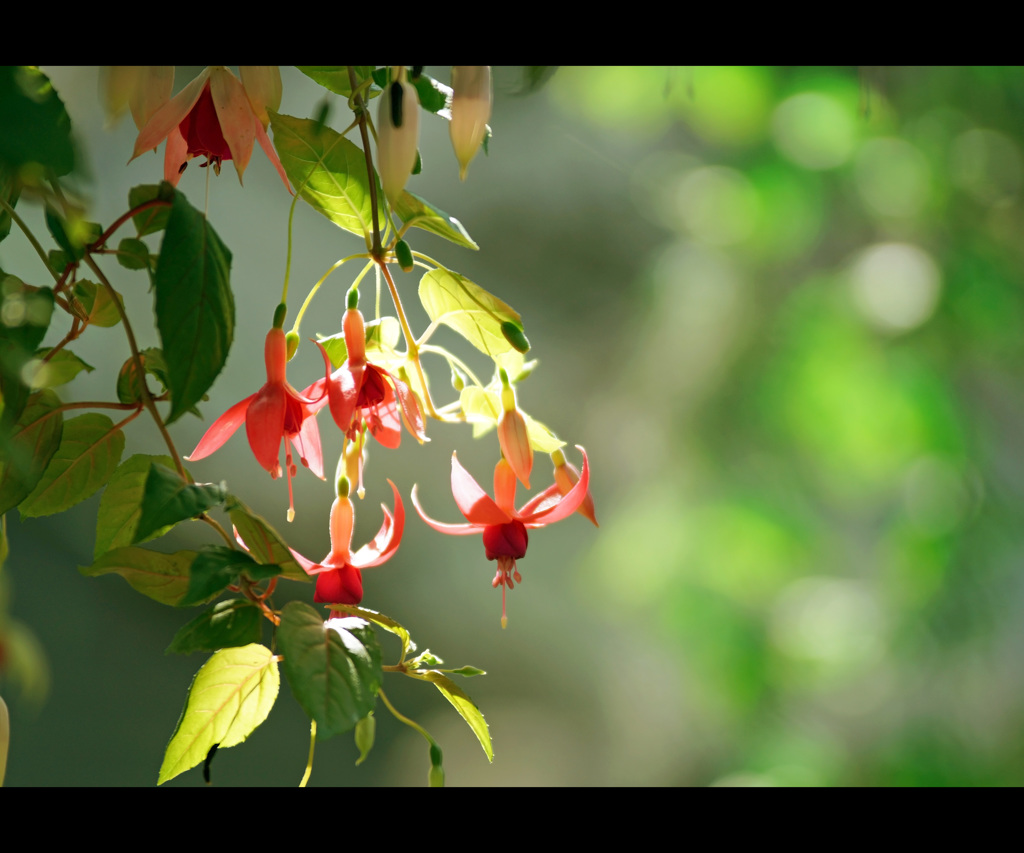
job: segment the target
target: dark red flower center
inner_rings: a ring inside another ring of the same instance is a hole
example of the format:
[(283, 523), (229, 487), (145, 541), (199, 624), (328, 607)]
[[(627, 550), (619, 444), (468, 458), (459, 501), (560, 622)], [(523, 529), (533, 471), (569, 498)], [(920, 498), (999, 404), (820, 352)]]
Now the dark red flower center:
[(363, 381), (357, 401), (357, 408), (371, 407), (379, 404), (385, 399), (387, 388), (386, 381), (383, 374), (372, 365), (366, 365), (364, 372)]
[(527, 549), (528, 539), (527, 530), (523, 523), (517, 520), (502, 524), (486, 526), (483, 530), (483, 541), (487, 560), (493, 560), (503, 557), (509, 557), (514, 560), (524, 557)]
[(231, 151), (223, 135), (212, 97), (209, 83), (207, 83), (194, 107), (179, 124), (179, 129), (187, 144), (189, 156), (205, 156), (211, 162), (218, 166), (220, 161), (232, 159)]

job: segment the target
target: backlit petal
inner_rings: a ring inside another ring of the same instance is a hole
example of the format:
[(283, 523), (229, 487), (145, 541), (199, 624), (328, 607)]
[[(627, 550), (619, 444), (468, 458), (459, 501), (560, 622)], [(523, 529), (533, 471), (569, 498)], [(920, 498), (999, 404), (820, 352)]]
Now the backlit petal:
[(386, 373), (394, 384), (395, 393), (406, 419), (406, 425), (409, 430), (420, 443), (430, 440), (425, 435), (425, 422), (418, 399), (408, 384), (390, 373)]
[(282, 385), (269, 384), (264, 386), (251, 403), (246, 418), (246, 430), (251, 448), (259, 464), (266, 470), (273, 473), (278, 469), (281, 442), (286, 411), (285, 389)]
[(241, 83), (227, 68), (218, 67), (211, 70), (210, 77), (211, 93), (224, 138), (228, 145), (241, 183), (243, 174), (251, 157), (257, 120)]
[(529, 526), (541, 526), (561, 520), (574, 513), (586, 498), (589, 486), (589, 470), (588, 461), (585, 451), (581, 446), (577, 445), (583, 457), (583, 467), (579, 480), (558, 504), (550, 508), (542, 508), (530, 514), (522, 513), (520, 515), (522, 521)]
[(275, 168), (289, 193), (294, 195), (281, 161), (262, 124), (257, 123), (255, 127), (256, 138), (264, 152)]
[(439, 532), (454, 535), (470, 535), (482, 532), (483, 526), (479, 525), (462, 523), (458, 524), (449, 524), (435, 521), (426, 515), (419, 503), (417, 495), (417, 487), (414, 485), (411, 496), (414, 506), (418, 513), (425, 523)]
[(182, 165), (188, 161), (188, 146), (178, 126), (175, 126), (168, 135), (165, 150), (164, 179), (176, 187), (182, 174)]
[(385, 504), (381, 505), (384, 512), (384, 521), (376, 537), (369, 543), (361, 548), (351, 559), (352, 564), (361, 569), (379, 565), (389, 559), (399, 545), (404, 528), (405, 513), (400, 495), (394, 483), (389, 479), (388, 481), (392, 488), (395, 500), (395, 512), (393, 518)]
[(269, 123), (269, 117), (267, 111), (267, 107), (277, 112), (280, 106), (283, 89), (279, 66), (239, 66), (241, 82), (254, 112), (264, 127)]
[(241, 425), (246, 418), (248, 408), (257, 395), (253, 394), (230, 408), (213, 423), (190, 456), (184, 457), (189, 461), (196, 461), (210, 455), (221, 447)]
[(155, 113), (137, 137), (132, 158), (134, 159), (144, 152), (154, 148), (168, 136), (176, 128), (195, 105), (210, 75), (210, 69), (207, 68), (174, 97)]
[(557, 484), (554, 484), (536, 495), (517, 512), (517, 516), (521, 519), (543, 512), (552, 508), (560, 502), (562, 498), (562, 494)]
[(512, 520), (511, 516), (501, 509), (491, 497), (487, 495), (473, 478), (460, 464), (453, 452), (451, 481), (453, 496), (460, 510), (470, 523), (480, 525), (504, 524)]

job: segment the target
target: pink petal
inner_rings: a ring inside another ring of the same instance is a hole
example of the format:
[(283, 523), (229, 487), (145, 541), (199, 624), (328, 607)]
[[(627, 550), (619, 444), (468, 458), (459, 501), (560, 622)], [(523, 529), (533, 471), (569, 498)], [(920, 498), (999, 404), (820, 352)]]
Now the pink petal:
[(469, 535), (482, 532), (483, 525), (469, 524), (448, 524), (435, 521), (426, 515), (419, 503), (417, 495), (417, 487), (414, 486), (411, 494), (413, 503), (416, 510), (425, 523), (439, 532), (454, 535)]
[(404, 382), (392, 374), (385, 371), (394, 384), (396, 395), (405, 416), (407, 428), (420, 443), (430, 440), (425, 435), (425, 422), (418, 399), (408, 384)]
[(176, 187), (182, 175), (182, 165), (188, 161), (188, 145), (177, 125), (168, 135), (165, 148), (164, 179)]
[(207, 68), (174, 97), (155, 113), (140, 132), (135, 144), (132, 160), (144, 152), (154, 148), (167, 137), (176, 128), (195, 105), (210, 75), (210, 69)]
[[(350, 427), (358, 398), (359, 382), (346, 364), (330, 375), (331, 364), (328, 356), (322, 345), (317, 342), (322, 354), (326, 368), (329, 374), (326, 380), (328, 399), (332, 416), (338, 426), (342, 431), (347, 433)], [(320, 380), (309, 387), (312, 391)]]
[(246, 418), (248, 408), (257, 395), (253, 394), (230, 408), (213, 423), (190, 456), (184, 458), (189, 461), (194, 461), (207, 457), (221, 447), (241, 425)]
[(257, 460), (262, 467), (273, 474), (279, 471), (280, 466), (279, 457), (287, 404), (283, 385), (266, 384), (250, 405), (246, 418), (246, 430), (251, 448)]
[(253, 110), (265, 128), (270, 119), (267, 113), (267, 107), (277, 112), (280, 106), (283, 88), (280, 72), (278, 66), (247, 66), (241, 65), (239, 71), (241, 81)]
[[(394, 449), (400, 446), (401, 436), (401, 423), (393, 390), (390, 386), (385, 383), (385, 395), (384, 400), (372, 407), (368, 407), (363, 410), (364, 418), (368, 423), (371, 434), (381, 445), (390, 449)], [(368, 411), (373, 413), (370, 417), (365, 417)]]
[(467, 471), (460, 464), (453, 452), (451, 481), (453, 496), (460, 510), (469, 522), (476, 525), (504, 524), (512, 520), (511, 516), (501, 509), (482, 489)]
[(256, 138), (265, 153), (270, 161), (274, 166), (290, 194), (294, 195), (285, 171), (276, 151), (269, 138), (262, 124), (257, 124), (256, 129)]
[(517, 516), (521, 519), (552, 508), (560, 502), (562, 497), (560, 490), (556, 483), (535, 496), (517, 512)]
[(374, 540), (361, 548), (351, 559), (351, 563), (358, 568), (367, 568), (378, 565), (389, 559), (399, 545), (404, 528), (405, 513), (403, 505), (397, 488), (392, 481), (388, 480), (392, 488), (395, 500), (395, 513), (393, 519), (387, 507), (383, 504), (381, 505), (384, 512), (384, 521), (380, 530)]
[(585, 451), (581, 446), (577, 445), (583, 457), (583, 468), (579, 480), (558, 504), (550, 508), (541, 508), (531, 514), (521, 512), (520, 516), (522, 521), (529, 526), (535, 527), (553, 523), (563, 519), (574, 513), (584, 501), (588, 492), (589, 484), (589, 470), (588, 461)]
[(243, 174), (251, 157), (255, 134), (255, 126), (258, 122), (241, 83), (227, 68), (221, 67), (212, 69), (210, 76), (211, 95), (213, 99), (223, 136), (228, 145), (241, 183)]

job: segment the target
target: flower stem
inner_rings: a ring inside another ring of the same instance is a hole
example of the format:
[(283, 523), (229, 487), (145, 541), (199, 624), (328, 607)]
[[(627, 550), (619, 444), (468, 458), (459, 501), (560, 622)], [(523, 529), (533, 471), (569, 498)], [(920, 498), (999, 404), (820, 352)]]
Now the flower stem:
[[(307, 296), (297, 315), (291, 330), (298, 334), (299, 332), (301, 321), (313, 298), (320, 287), (329, 276), (346, 262), (359, 258), (369, 258), (369, 255), (365, 253), (359, 253), (347, 257), (335, 262), (315, 284)], [(355, 283), (357, 285), (373, 265), (371, 260), (356, 278)]]
[(316, 740), (316, 724), (315, 720), (311, 720), (310, 739), (310, 749), (304, 774), (299, 784), (300, 789), (306, 787), (307, 782), (311, 774)]
[(350, 85), (353, 91), (353, 97), (357, 111), (357, 115), (366, 163), (371, 202), (371, 213), (373, 234), (372, 241), (368, 246), (372, 256), (376, 259), (382, 256), (381, 236), (380, 236), (375, 174), (373, 169), (366, 123), (366, 105), (357, 87), (355, 71), (353, 66), (347, 66)]

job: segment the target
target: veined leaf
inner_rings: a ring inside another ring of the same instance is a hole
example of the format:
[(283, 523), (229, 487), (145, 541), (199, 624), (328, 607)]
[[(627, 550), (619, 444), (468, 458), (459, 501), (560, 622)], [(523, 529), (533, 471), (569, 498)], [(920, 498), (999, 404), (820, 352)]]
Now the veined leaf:
[(78, 568), (83, 575), (93, 577), (111, 573), (118, 573), (137, 591), (163, 604), (178, 606), (188, 590), (190, 567), (196, 556), (195, 551), (183, 551), (167, 554), (133, 546), (119, 548), (106, 553), (91, 566)]
[[(116, 386), (119, 402), (133, 404), (140, 402), (142, 395), (142, 389), (141, 384), (133, 357), (129, 357), (120, 369)], [(155, 347), (150, 347), (140, 351), (139, 356), (142, 363), (143, 372), (153, 375), (161, 384), (165, 390), (168, 384), (167, 373), (167, 366), (161, 350)], [(197, 409), (190, 410), (197, 414)]]
[(136, 543), (152, 537), (159, 529), (196, 516), (223, 502), (226, 496), (225, 488), (212, 484), (187, 484), (177, 473), (154, 463), (150, 468), (144, 487), (140, 513), (136, 527), (135, 536)]
[[(341, 228), (370, 240), (373, 231), (371, 197), (365, 158), (361, 149), (335, 131), (310, 119), (300, 119), (269, 111), (274, 132), (274, 144), (286, 173), (299, 195), (318, 211)], [(378, 213), (378, 225), (380, 232), (385, 229), (382, 205)], [(378, 198), (383, 198), (378, 184)]]
[(257, 580), (275, 576), (279, 572), (277, 566), (264, 566), (255, 562), (251, 556), (243, 551), (223, 546), (213, 546), (200, 551), (190, 569), (190, 582), (188, 592), (179, 604), (183, 606), (199, 604), (221, 594), (227, 586), (237, 582), (242, 571), (246, 571), (252, 579)]
[(212, 747), (227, 748), (243, 742), (266, 719), (276, 700), (279, 691), (280, 679), (277, 663), (272, 652), (261, 644), (251, 644), (243, 647), (224, 649), (215, 653), (199, 671), (192, 683), (182, 715), (166, 749), (158, 780), (158, 786), (202, 762)]
[(439, 268), (426, 273), (421, 279), (419, 287), (420, 299), (431, 320), (446, 324), (464, 337), (478, 349), (488, 355), (494, 355), (513, 349), (501, 331), (501, 323), (508, 321), (514, 322), (521, 328), (521, 318), (511, 307), (463, 276), (443, 268)]
[[(120, 321), (120, 314), (107, 289), (91, 281), (82, 279), (75, 283), (73, 293), (84, 309), (84, 317), (90, 324), (101, 327), (111, 327), (117, 325)], [(119, 301), (123, 304), (123, 299), (120, 294), (116, 294)]]
[(169, 530), (172, 525), (163, 526), (154, 530), (143, 539), (136, 540), (136, 531), (142, 508), (142, 500), (148, 475), (151, 467), (155, 464), (171, 467), (174, 463), (169, 456), (155, 456), (136, 454), (120, 464), (111, 477), (101, 497), (97, 520), (94, 560), (108, 551), (161, 536)]
[(402, 194), (395, 208), (396, 214), (408, 225), (427, 231), (457, 244), (477, 251), (479, 247), (470, 236), (460, 221), (424, 200), (406, 190)]
[(493, 761), (493, 750), (487, 724), (481, 712), (472, 700), (450, 679), (441, 672), (430, 670), (418, 676), (433, 683), (460, 714), (477, 737), (489, 761)]
[(382, 678), (381, 651), (372, 629), (365, 621), (355, 618), (332, 618), (325, 623), (319, 613), (305, 603), (294, 601), (285, 605), (277, 632), (279, 647), (284, 656), (283, 667), (293, 693), (306, 712), (317, 723), (317, 739), (325, 739), (351, 729), (373, 709)]
[(64, 424), (60, 444), (40, 480), (19, 507), (21, 517), (37, 517), (61, 512), (89, 497), (109, 480), (120, 460), (124, 445), (124, 434), (106, 415), (91, 413), (71, 419)]
[(45, 390), (32, 395), (17, 422), (6, 446), (0, 446), (0, 515), (15, 507), (35, 488), (60, 444), (63, 426), (63, 416), (59, 408), (60, 400), (54, 392)]
[(166, 362), (168, 387), (171, 393), (171, 409), (166, 422), (171, 423), (200, 401), (224, 366), (232, 343), (235, 318), (234, 300), (230, 289), (229, 276), (232, 255), (202, 213), (191, 206), (181, 192), (177, 190), (166, 226), (154, 279), (156, 316)]
[(276, 564), (280, 569), (283, 576), (293, 580), (308, 582), (310, 579), (296, 561), (287, 546), (273, 527), (261, 517), (253, 512), (236, 497), (228, 494), (225, 508), (228, 512), (236, 531), (256, 561), (262, 564)]
[(330, 608), (337, 613), (343, 613), (370, 621), (399, 637), (402, 643), (402, 657), (403, 661), (408, 651), (417, 649), (407, 629), (396, 621), (375, 611), (354, 605), (334, 604)]
[(139, 237), (158, 232), (166, 228), (175, 191), (172, 185), (167, 182), (163, 182), (158, 185), (139, 185), (130, 189), (128, 199), (131, 210), (147, 202), (159, 199), (169, 203), (165, 205), (155, 205), (137, 214), (133, 218)]
[(215, 651), (219, 649), (242, 646), (259, 642), (261, 637), (262, 617), (258, 606), (242, 598), (219, 602), (182, 627), (175, 635), (165, 653), (189, 654), (196, 651)]
[(48, 360), (44, 361), (45, 356), (50, 353), (52, 348), (44, 348), (36, 351), (35, 356), (37, 363), (34, 368), (31, 384), (33, 388), (52, 388), (68, 383), (82, 370), (92, 372), (95, 368), (66, 348), (58, 351)]

